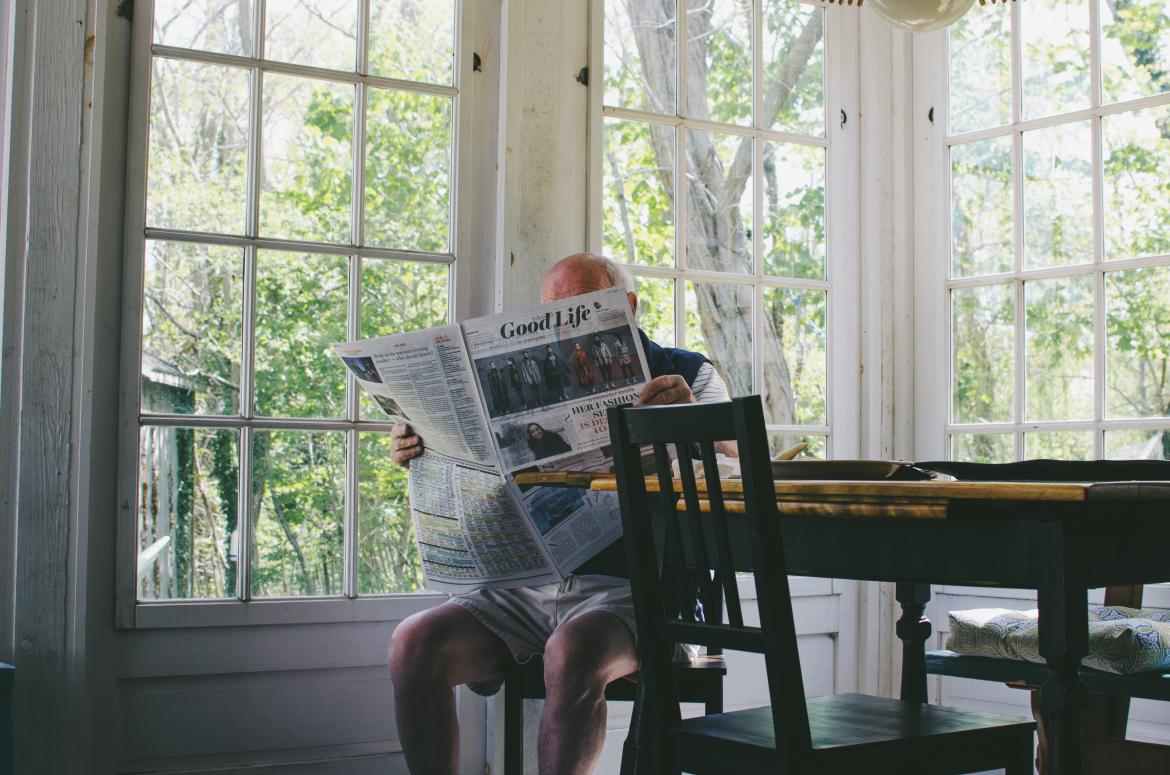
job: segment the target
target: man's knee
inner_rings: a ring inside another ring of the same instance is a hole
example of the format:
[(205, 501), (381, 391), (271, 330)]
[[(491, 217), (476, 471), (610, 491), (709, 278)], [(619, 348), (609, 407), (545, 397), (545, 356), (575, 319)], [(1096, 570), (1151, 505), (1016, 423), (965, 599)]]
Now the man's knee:
[(600, 615), (557, 630), (546, 644), (544, 659), (545, 684), (550, 696), (560, 694), (579, 699), (600, 698), (609, 682), (636, 670), (632, 637), (623, 623), (607, 614)]
[(401, 677), (416, 674), (420, 671), (431, 672), (441, 667), (433, 647), (439, 642), (440, 630), (432, 617), (428, 617), (429, 611), (424, 611), (412, 615), (403, 621), (394, 629), (388, 649), (388, 661), (393, 680), (396, 684)]
[(503, 643), (489, 632), (464, 610), (452, 605), (443, 605), (411, 616), (395, 627), (388, 649), (388, 660), (392, 679), (396, 685), (405, 680), (418, 679), (452, 686), (471, 681), (478, 681), (500, 672), (508, 653)]

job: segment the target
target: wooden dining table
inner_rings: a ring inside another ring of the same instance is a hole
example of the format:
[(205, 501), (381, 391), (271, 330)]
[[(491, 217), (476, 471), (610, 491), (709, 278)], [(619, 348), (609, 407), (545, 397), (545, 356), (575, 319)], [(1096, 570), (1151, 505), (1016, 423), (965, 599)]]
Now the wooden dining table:
[[(852, 481), (788, 480), (775, 482), (788, 570), (793, 575), (894, 582), (901, 613), (895, 630), (902, 643), (901, 699), (927, 703), (925, 651), (932, 629), (924, 614), (933, 584), (1036, 589), (1039, 613), (1039, 651), (1050, 672), (1040, 691), (1040, 709), (1048, 734), (1045, 775), (1079, 775), (1082, 771), (1080, 716), (1089, 696), (1077, 672), (1088, 650), (1088, 590), (1098, 587), (1170, 581), (1170, 482), (1062, 483), (944, 481)], [(597, 491), (617, 490), (613, 475), (555, 471), (520, 475), (517, 483), (588, 488)], [(735, 565), (746, 570), (752, 566), (751, 529), (746, 518), (728, 520)], [(742, 512), (742, 485), (733, 479), (722, 483), (729, 510)], [(658, 480), (647, 478), (647, 490), (658, 491)]]

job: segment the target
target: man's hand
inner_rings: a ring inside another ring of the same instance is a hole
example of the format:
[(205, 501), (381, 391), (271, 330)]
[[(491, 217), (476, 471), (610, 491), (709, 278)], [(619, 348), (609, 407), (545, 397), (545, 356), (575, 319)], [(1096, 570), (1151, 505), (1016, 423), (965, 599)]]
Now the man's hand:
[(637, 404), (646, 406), (695, 403), (694, 395), (683, 377), (676, 375), (665, 375), (654, 379), (644, 386), (638, 397)]
[(411, 426), (404, 424), (397, 424), (391, 429), (392, 449), (390, 456), (393, 462), (403, 467), (409, 467), (409, 461), (419, 455), (424, 451), (422, 439), (415, 434)]

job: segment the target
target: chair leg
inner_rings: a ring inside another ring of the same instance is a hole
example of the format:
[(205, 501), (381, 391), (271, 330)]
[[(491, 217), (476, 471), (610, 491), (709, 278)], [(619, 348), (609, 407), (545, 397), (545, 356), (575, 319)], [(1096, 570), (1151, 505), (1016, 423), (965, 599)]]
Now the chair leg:
[(1034, 775), (1036, 762), (1032, 736), (1021, 737), (1020, 742), (1012, 744), (1012, 758), (1005, 766), (1005, 775)]
[(723, 713), (723, 692), (722, 681), (720, 680), (715, 682), (715, 685), (710, 689), (704, 704), (705, 708), (704, 711), (705, 715), (710, 715)]
[(619, 771), (620, 775), (638, 775), (640, 761), (639, 757), (641, 736), (643, 731), (644, 684), (639, 682), (635, 695), (628, 733), (624, 743)]
[(506, 679), (504, 689), (504, 775), (523, 775), (524, 707), (518, 681)]

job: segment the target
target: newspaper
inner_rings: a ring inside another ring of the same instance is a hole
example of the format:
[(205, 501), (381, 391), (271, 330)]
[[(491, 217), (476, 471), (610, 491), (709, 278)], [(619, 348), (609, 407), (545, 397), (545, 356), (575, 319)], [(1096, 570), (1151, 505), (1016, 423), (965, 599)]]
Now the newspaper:
[(611, 406), (634, 402), (650, 373), (624, 290), (611, 289), (522, 310), (475, 319), (458, 324), (333, 346), (364, 388), (393, 420), (409, 423), (424, 440), (425, 452), (410, 463), (409, 491), (414, 527), (427, 586), (441, 591), (467, 591), (481, 587), (524, 586), (559, 581), (622, 534), (616, 495), (568, 488), (517, 485), (515, 475), (531, 471), (613, 471), (606, 411)]

